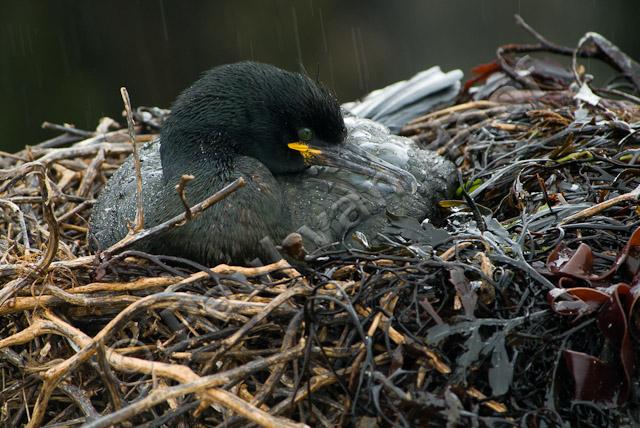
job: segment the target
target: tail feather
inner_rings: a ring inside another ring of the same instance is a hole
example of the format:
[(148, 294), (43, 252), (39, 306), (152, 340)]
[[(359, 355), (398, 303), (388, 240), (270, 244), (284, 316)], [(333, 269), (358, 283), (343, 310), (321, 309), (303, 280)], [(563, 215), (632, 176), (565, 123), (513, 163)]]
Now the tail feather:
[(405, 124), (414, 118), (430, 110), (447, 104), (453, 101), (460, 90), (462, 73), (459, 69), (443, 73), (437, 65), (417, 74), (408, 80), (394, 83), (384, 88), (372, 92), (361, 100), (343, 105), (345, 109), (357, 116), (374, 120), (383, 124), (390, 128), (392, 132), (396, 132)]

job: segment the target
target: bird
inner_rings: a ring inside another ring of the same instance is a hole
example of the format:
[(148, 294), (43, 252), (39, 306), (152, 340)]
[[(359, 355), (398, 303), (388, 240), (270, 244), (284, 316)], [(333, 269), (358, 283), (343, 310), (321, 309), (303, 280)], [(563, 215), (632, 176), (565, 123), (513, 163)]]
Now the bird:
[[(176, 98), (156, 140), (142, 146), (140, 150), (144, 228), (150, 228), (184, 212), (184, 205), (175, 188), (183, 175), (195, 177), (186, 185), (185, 196), (190, 203), (200, 202), (239, 177), (243, 177), (246, 185), (180, 227), (174, 228), (136, 244), (137, 249), (155, 254), (178, 256), (209, 265), (220, 263), (243, 263), (272, 256), (265, 247), (265, 240), (279, 242), (292, 232), (300, 233), (306, 248), (313, 250), (335, 245), (346, 247), (361, 245), (363, 240), (375, 239), (388, 223), (389, 214), (419, 219), (436, 215), (436, 202), (451, 192), (455, 168), (450, 162), (432, 152), (419, 148), (415, 142), (391, 133), (417, 114), (450, 101), (459, 89), (459, 71), (444, 73), (434, 68), (370, 94), (361, 101), (342, 105), (330, 91), (304, 74), (286, 71), (269, 64), (247, 61), (218, 66), (206, 72)], [(102, 251), (125, 237), (136, 215), (136, 176), (131, 155), (109, 179), (98, 197), (91, 214), (88, 237), (92, 251)]]

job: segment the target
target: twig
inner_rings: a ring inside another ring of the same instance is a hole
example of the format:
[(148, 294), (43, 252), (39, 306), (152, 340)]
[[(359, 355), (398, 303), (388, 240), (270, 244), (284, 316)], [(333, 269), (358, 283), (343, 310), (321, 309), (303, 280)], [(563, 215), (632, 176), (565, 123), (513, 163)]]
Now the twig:
[(544, 37), (536, 31), (527, 23), (524, 20), (519, 14), (515, 14), (514, 17), (517, 25), (521, 26), (524, 29), (536, 39), (542, 45), (553, 49), (555, 53), (562, 53), (565, 55), (572, 55), (573, 49), (556, 44), (550, 41)]
[(28, 231), (22, 210), (14, 203), (12, 201), (4, 199), (0, 199), (0, 204), (3, 204), (7, 206), (18, 216), (18, 220), (21, 230), (23, 245), (25, 249), (25, 254), (29, 254), (31, 248), (28, 235)]
[(60, 147), (80, 140), (84, 137), (69, 134), (65, 132), (65, 133), (50, 139), (37, 144), (32, 147), (43, 148), (51, 148)]
[(580, 219), (591, 217), (611, 207), (623, 202), (632, 201), (637, 201), (640, 197), (640, 185), (632, 191), (615, 197), (597, 204), (593, 206), (578, 212), (563, 219), (559, 224), (564, 225)]
[(77, 146), (61, 149), (59, 148), (45, 149), (38, 151), (33, 150), (34, 156), (41, 156), (37, 160), (44, 165), (64, 159), (78, 158), (81, 157), (93, 156), (102, 149), (104, 149), (105, 153), (110, 155), (117, 154), (128, 154), (132, 152), (132, 145), (129, 143), (116, 143), (102, 142), (91, 145), (81, 146)]
[(128, 127), (128, 131), (133, 150), (134, 167), (136, 178), (136, 213), (134, 229), (129, 234), (134, 234), (143, 230), (144, 226), (144, 210), (142, 190), (143, 181), (142, 178), (140, 158), (137, 148), (136, 141), (135, 126), (133, 118), (130, 100), (126, 87), (121, 87), (120, 92), (124, 103)]
[(91, 199), (90, 200), (86, 200), (75, 206), (75, 207), (68, 211), (57, 219), (58, 223), (59, 224), (65, 221), (75, 215), (81, 212), (95, 204), (95, 200)]
[(189, 222), (192, 218), (191, 210), (185, 196), (185, 188), (187, 184), (195, 178), (193, 175), (182, 175), (178, 184), (175, 186), (176, 190), (185, 209), (186, 218)]
[(480, 100), (478, 101), (473, 101), (448, 107), (423, 115), (411, 120), (403, 127), (402, 132), (413, 131), (421, 127), (426, 123), (433, 121), (433, 120), (442, 116), (446, 116), (463, 111), (496, 107), (500, 107), (500, 104), (492, 101)]
[(44, 121), (41, 126), (42, 129), (46, 129), (64, 132), (68, 134), (74, 135), (82, 137), (89, 137), (96, 136), (94, 132), (84, 130), (73, 127), (75, 126), (65, 125), (61, 125)]
[(113, 410), (116, 411), (122, 408), (122, 399), (119, 394), (116, 385), (117, 379), (112, 372), (107, 359), (105, 342), (99, 342), (97, 349), (97, 358), (100, 369), (100, 373), (103, 383), (107, 390)]
[(98, 153), (91, 162), (89, 166), (86, 170), (81, 182), (76, 193), (79, 197), (87, 197), (88, 194), (95, 179), (99, 173), (101, 166), (105, 159), (105, 151), (101, 148)]

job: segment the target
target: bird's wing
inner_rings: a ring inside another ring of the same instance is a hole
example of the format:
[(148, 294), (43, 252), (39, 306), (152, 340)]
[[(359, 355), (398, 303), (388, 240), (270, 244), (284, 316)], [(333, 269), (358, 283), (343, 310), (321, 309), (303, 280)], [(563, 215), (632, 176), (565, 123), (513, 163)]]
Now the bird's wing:
[(276, 176), (283, 190), (285, 206), (289, 207), (293, 228), (303, 236), (307, 250), (311, 251), (333, 242), (342, 242), (349, 247), (360, 246), (352, 236), (354, 231), (362, 232), (372, 243), (376, 241), (378, 232), (384, 232), (388, 223), (388, 213), (398, 217), (407, 217), (416, 219), (417, 224), (426, 217), (435, 219), (438, 213), (437, 202), (451, 193), (455, 172), (455, 165), (431, 151), (421, 149), (410, 139), (390, 134), (386, 127), (374, 121), (348, 116), (345, 120), (348, 134), (345, 146), (356, 146), (385, 162), (414, 176), (419, 186), (414, 193), (398, 191), (383, 180), (344, 168), (313, 166), (300, 174), (284, 174)]
[(460, 70), (454, 70), (444, 73), (437, 65), (415, 75), (411, 79), (394, 83), (386, 87), (372, 92), (359, 101), (344, 104), (342, 107), (351, 113), (362, 118), (372, 119), (389, 127), (392, 132), (397, 132), (406, 123), (424, 113), (452, 102), (460, 90), (460, 80), (463, 74)]

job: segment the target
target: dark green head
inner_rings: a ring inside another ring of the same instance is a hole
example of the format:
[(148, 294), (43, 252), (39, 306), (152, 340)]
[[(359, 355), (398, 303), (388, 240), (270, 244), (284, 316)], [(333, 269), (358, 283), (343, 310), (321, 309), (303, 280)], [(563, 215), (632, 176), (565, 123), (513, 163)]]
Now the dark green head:
[(172, 112), (161, 130), (161, 157), (164, 174), (167, 179), (186, 173), (198, 174), (190, 169), (200, 167), (225, 169), (232, 166), (234, 157), (238, 155), (250, 156), (259, 160), (274, 174), (298, 172), (307, 168), (300, 152), (289, 148), (288, 144), (302, 140), (317, 145), (336, 145), (342, 143), (347, 133), (338, 102), (328, 91), (304, 75), (288, 72), (267, 64), (251, 62), (241, 62), (217, 67), (204, 73), (202, 77), (179, 95), (172, 107)]

